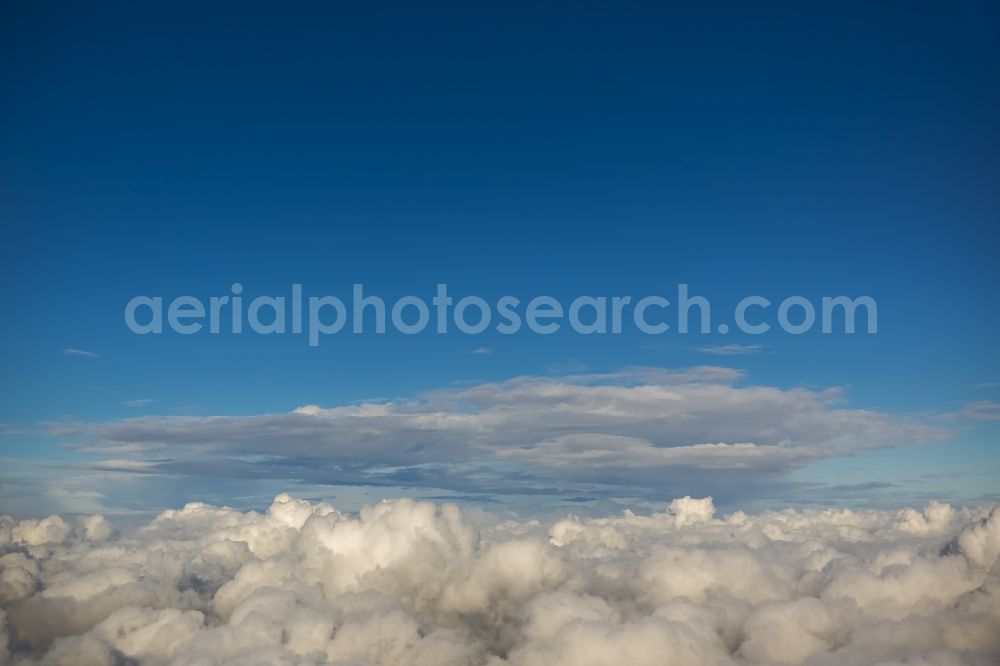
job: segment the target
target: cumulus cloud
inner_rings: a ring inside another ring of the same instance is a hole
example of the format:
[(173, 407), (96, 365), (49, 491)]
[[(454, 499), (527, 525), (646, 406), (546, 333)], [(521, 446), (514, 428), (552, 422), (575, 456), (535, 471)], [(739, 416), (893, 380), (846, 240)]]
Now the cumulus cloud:
[(540, 666), (801, 664), (808, 666), (843, 664), (994, 664), (1000, 656), (1000, 508), (954, 508), (934, 501), (922, 510), (880, 511), (822, 510), (718, 515), (711, 498), (673, 500), (659, 512), (586, 519), (569, 516), (552, 522), (516, 521), (479, 512), (467, 517), (457, 506), (402, 499), (386, 501), (351, 514), (282, 494), (261, 514), (195, 503), (162, 513), (146, 525), (118, 530), (101, 516), (23, 522), (0, 516), (0, 660), (19, 666), (288, 664), (292, 665)]
[(673, 371), (656, 368), (628, 368), (619, 372), (552, 377), (524, 376), (506, 381), (427, 392), (413, 399), (324, 407), (310, 404), (286, 413), (239, 416), (152, 416), (97, 423), (51, 423), (60, 436), (77, 438), (79, 449), (110, 459), (144, 460), (143, 473), (219, 475), (345, 484), (387, 484), (495, 493), (532, 492), (556, 486), (567, 493), (598, 493), (613, 486), (637, 493), (656, 493), (667, 479), (682, 481), (700, 471), (778, 474), (821, 459), (849, 455), (878, 448), (946, 438), (949, 431), (918, 420), (877, 411), (845, 407), (841, 390), (786, 389), (748, 384), (740, 371), (710, 366)]

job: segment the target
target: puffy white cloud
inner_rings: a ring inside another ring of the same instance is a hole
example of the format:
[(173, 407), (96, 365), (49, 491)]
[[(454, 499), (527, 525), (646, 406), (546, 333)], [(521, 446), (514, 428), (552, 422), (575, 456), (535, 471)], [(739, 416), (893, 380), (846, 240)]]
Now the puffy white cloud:
[(65, 540), (69, 535), (71, 528), (62, 518), (55, 514), (41, 520), (24, 520), (12, 529), (11, 536), (12, 540), (22, 542), (28, 545), (56, 544)]
[(243, 512), (196, 503), (161, 514), (144, 526), (114, 529), (104, 517), (20, 521), (0, 516), (0, 661), (18, 666), (63, 665), (221, 666), (234, 665), (536, 666), (802, 664), (993, 664), (1000, 658), (1000, 508), (954, 508), (934, 501), (922, 510), (860, 511), (837, 509), (718, 515), (710, 498), (673, 500), (660, 512), (585, 519), (570, 516), (550, 523), (478, 515), (473, 522), (454, 505), (404, 500), (383, 501), (352, 515), (282, 494), (266, 512)]
[(80, 517), (80, 521), (83, 531), (83, 535), (86, 540), (95, 542), (104, 540), (108, 538), (112, 535), (113, 529), (111, 523), (104, 516), (98, 515)]
[(837, 642), (845, 638), (839, 634), (845, 624), (842, 615), (846, 610), (846, 606), (831, 605), (813, 597), (802, 597), (794, 600), (760, 604), (750, 613), (743, 625), (744, 638), (738, 653), (754, 663), (796, 664), (815, 654), (830, 651)]
[(5, 604), (19, 601), (27, 597), (34, 591), (39, 573), (39, 566), (36, 560), (31, 559), (22, 553), (14, 551), (0, 557), (0, 602)]
[(983, 567), (988, 567), (995, 562), (1000, 554), (1000, 508), (994, 508), (989, 515), (977, 523), (970, 526), (960, 532), (949, 546), (949, 550), (964, 555), (970, 563)]

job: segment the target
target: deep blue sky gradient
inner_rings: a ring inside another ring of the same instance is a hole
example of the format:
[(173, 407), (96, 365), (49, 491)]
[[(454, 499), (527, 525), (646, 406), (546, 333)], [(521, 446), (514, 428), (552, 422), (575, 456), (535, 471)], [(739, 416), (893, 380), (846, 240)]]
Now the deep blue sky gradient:
[[(562, 369), (612, 370), (629, 364), (675, 367), (717, 363), (746, 369), (754, 383), (790, 387), (845, 386), (852, 405), (906, 414), (958, 411), (964, 403), (999, 399), (1000, 7), (996, 3), (70, 3), (21, 1), (0, 4), (0, 424), (26, 428), (45, 419), (113, 420), (136, 415), (123, 401), (156, 400), (146, 411), (163, 414), (253, 414), (409, 394), (420, 390)], [(293, 281), (311, 293), (347, 296), (354, 281), (389, 300), (409, 293), (430, 297), (439, 281), (456, 295), (671, 295), (679, 281), (711, 299), (718, 313), (746, 295), (871, 295), (879, 301), (879, 335), (586, 336), (340, 335), (311, 350), (301, 336), (136, 336), (127, 331), (121, 312), (135, 294), (208, 297), (243, 282), (247, 295), (284, 294)], [(836, 476), (890, 478), (909, 465), (915, 475), (949, 464), (962, 469), (1000, 468), (995, 427), (971, 425), (957, 441), (935, 449), (888, 451), (851, 476), (832, 463), (804, 473), (829, 481)], [(0, 458), (62, 459), (58, 440), (15, 433), (0, 440)], [(692, 348), (723, 343), (766, 344), (766, 354), (712, 358)], [(63, 355), (68, 346), (100, 354), (97, 359)], [(957, 478), (940, 487), (951, 491), (970, 482)]]

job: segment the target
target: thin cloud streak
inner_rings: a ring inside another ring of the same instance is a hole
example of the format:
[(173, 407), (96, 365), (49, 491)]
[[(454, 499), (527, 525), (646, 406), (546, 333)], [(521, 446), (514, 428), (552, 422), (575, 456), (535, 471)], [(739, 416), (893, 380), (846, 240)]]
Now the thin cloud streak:
[(733, 344), (695, 347), (695, 350), (705, 353), (723, 356), (746, 355), (757, 354), (762, 352), (766, 349), (764, 345), (756, 344), (751, 345)]
[(73, 348), (65, 348), (63, 351), (64, 355), (71, 356), (87, 358), (98, 358), (99, 354), (89, 351)]

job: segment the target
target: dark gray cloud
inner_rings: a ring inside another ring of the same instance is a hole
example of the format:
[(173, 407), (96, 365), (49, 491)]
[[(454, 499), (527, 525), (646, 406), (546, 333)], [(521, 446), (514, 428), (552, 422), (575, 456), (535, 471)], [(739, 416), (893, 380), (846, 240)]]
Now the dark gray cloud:
[(641, 367), (610, 373), (551, 377), (525, 376), (506, 381), (430, 391), (409, 400), (381, 401), (330, 407), (307, 405), (290, 412), (243, 416), (150, 416), (95, 423), (59, 421), (46, 426), (92, 460), (87, 468), (105, 473), (268, 480), (298, 483), (434, 489), (481, 495), (540, 494), (574, 496), (657, 498), (682, 493), (713, 493), (722, 498), (754, 494), (760, 484), (781, 492), (780, 475), (822, 459), (854, 455), (875, 449), (948, 438), (949, 430), (919, 420), (872, 410), (846, 408), (841, 390), (786, 389), (749, 384), (738, 370), (709, 366), (676, 371)]

